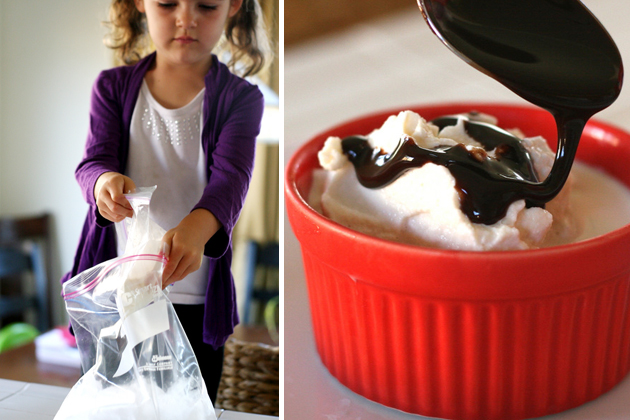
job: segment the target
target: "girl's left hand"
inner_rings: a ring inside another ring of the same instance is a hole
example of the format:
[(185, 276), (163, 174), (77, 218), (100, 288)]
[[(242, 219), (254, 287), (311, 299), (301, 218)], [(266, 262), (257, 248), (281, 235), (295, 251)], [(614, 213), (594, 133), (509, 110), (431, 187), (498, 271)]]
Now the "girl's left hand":
[(168, 261), (164, 268), (162, 280), (162, 287), (164, 288), (170, 284), (184, 279), (186, 276), (200, 268), (204, 251), (205, 245), (210, 238), (222, 227), (216, 218), (210, 211), (203, 209), (196, 209), (188, 215), (174, 228), (166, 232), (163, 238), (163, 252)]

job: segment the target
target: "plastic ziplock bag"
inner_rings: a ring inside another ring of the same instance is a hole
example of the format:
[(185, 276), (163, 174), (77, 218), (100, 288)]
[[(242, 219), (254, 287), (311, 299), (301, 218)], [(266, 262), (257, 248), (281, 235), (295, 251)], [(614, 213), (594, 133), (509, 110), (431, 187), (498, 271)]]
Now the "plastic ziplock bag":
[(162, 289), (162, 273), (166, 259), (160, 252), (164, 230), (149, 218), (150, 199), (155, 187), (137, 189), (136, 193), (125, 195), (134, 209), (134, 216), (116, 225), (126, 233), (126, 247), (123, 255), (85, 271), (64, 283), (62, 292), (77, 342), (84, 374), (71, 390), (54, 419), (95, 419), (112, 420), (119, 419), (164, 420), (182, 419), (189, 420), (215, 420), (216, 416), (195, 356), (171, 303)]

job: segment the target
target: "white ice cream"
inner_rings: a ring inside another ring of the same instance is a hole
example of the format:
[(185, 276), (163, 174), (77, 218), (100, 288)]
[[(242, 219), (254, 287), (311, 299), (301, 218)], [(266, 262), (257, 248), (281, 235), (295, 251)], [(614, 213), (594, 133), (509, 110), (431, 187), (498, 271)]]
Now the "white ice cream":
[[(399, 242), (442, 248), (462, 250), (506, 250), (534, 248), (573, 241), (581, 232), (581, 222), (574, 215), (568, 199), (572, 181), (571, 177), (562, 192), (544, 208), (526, 208), (523, 199), (511, 204), (505, 217), (493, 225), (473, 224), (460, 208), (460, 201), (454, 178), (446, 167), (429, 163), (419, 168), (410, 170), (385, 187), (373, 189), (363, 187), (358, 181), (353, 166), (342, 152), (340, 137), (330, 137), (318, 155), (323, 171), (316, 171), (309, 200), (311, 206), (336, 222), (363, 233)], [(368, 134), (370, 145), (390, 154), (403, 134), (412, 137), (418, 146), (426, 148), (461, 143), (470, 148), (482, 146), (467, 135), (462, 124), (446, 127), (440, 133), (437, 127), (411, 111), (404, 111), (387, 119), (381, 128)], [(544, 179), (550, 171), (554, 160), (554, 154), (542, 137), (524, 138), (517, 130), (513, 130), (530, 153), (539, 179)], [(481, 115), (474, 118), (496, 123), (493, 117)]]

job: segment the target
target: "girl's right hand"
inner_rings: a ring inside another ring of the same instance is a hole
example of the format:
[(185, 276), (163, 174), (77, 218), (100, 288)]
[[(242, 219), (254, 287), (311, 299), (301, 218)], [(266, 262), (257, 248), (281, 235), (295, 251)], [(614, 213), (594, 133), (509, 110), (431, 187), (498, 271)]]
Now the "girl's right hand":
[(113, 222), (117, 222), (121, 221), (127, 217), (133, 217), (133, 210), (130, 204), (123, 194), (127, 193), (134, 192), (136, 187), (134, 182), (128, 177), (116, 172), (104, 172), (97, 180), (94, 190), (94, 195), (97, 207), (101, 215), (106, 219)]

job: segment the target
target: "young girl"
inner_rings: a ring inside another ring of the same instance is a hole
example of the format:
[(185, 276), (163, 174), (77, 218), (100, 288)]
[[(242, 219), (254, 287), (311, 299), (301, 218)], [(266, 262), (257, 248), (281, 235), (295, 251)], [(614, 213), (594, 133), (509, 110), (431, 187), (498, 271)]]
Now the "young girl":
[[(256, 0), (113, 0), (110, 13), (113, 30), (111, 45), (127, 65), (103, 71), (94, 84), (91, 101), (90, 126), (84, 157), (76, 171), (76, 177), (90, 208), (83, 229), (73, 268), (62, 281), (123, 252), (113, 224), (133, 214), (124, 194), (139, 186), (157, 185), (151, 204), (152, 218), (168, 231), (163, 240), (168, 261), (164, 269), (163, 286), (173, 284), (169, 295), (196, 355), (211, 398), (215, 403), (223, 359), (223, 345), (238, 321), (236, 298), (231, 271), (231, 233), (239, 215), (248, 187), (254, 162), (255, 140), (259, 132), (264, 100), (257, 87), (232, 73), (212, 52), (223, 35), (231, 47), (232, 68), (241, 61), (244, 75), (253, 75), (262, 68), (264, 59), (260, 10)], [(147, 30), (156, 51), (142, 58)]]

